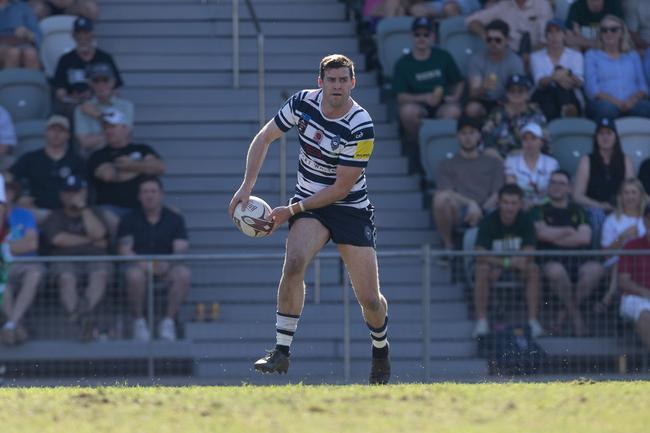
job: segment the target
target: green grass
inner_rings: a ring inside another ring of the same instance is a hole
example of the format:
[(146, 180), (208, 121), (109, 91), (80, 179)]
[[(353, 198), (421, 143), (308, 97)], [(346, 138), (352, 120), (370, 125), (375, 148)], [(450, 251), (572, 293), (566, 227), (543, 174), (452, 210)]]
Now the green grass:
[(169, 388), (165, 387), (49, 388), (0, 389), (0, 431), (4, 433), (56, 433), (152, 432), (156, 433), (231, 432), (251, 433), (264, 432), (336, 433), (341, 432), (379, 433), (460, 432), (493, 432), (646, 433), (650, 431), (650, 382), (570, 382), (543, 384), (460, 384), (396, 385), (383, 387), (353, 386), (277, 386), (205, 387)]

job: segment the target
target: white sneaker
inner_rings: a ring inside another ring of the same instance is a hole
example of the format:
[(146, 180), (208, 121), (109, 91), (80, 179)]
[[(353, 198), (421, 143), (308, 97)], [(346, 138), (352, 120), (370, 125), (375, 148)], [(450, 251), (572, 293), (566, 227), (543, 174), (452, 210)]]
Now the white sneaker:
[(542, 327), (538, 320), (536, 319), (529, 319), (528, 324), (530, 328), (532, 337), (535, 338), (539, 337), (545, 334), (546, 332)]
[(133, 338), (136, 340), (146, 342), (151, 339), (150, 333), (146, 322), (144, 318), (140, 318), (133, 321)]
[(476, 324), (474, 330), (472, 333), (472, 338), (476, 338), (487, 335), (489, 332), (489, 326), (487, 320), (484, 318), (476, 320)]
[(167, 317), (160, 321), (158, 328), (158, 334), (161, 339), (169, 341), (176, 341), (176, 332), (174, 320), (168, 317)]

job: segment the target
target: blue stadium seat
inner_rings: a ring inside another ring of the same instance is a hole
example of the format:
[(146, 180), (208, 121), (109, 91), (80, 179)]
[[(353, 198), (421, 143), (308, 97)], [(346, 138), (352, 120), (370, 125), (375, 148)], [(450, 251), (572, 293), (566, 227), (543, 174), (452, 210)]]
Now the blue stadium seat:
[(50, 89), (46, 77), (41, 71), (30, 69), (5, 69), (0, 72), (0, 105), (6, 108), (11, 115), (14, 122), (33, 119), (45, 119), (50, 113), (51, 108)]
[(401, 17), (385, 18), (380, 21), (377, 27), (377, 47), (379, 60), (382, 66), (383, 73), (383, 77), (389, 81), (392, 77), (397, 60), (404, 54), (409, 52), (412, 45), (411, 34), (412, 17), (403, 16)]
[(43, 147), (45, 142), (44, 134), (45, 126), (45, 120), (26, 120), (15, 123), (15, 129), (17, 137), (17, 145), (14, 154), (16, 158), (23, 154)]
[(485, 45), (483, 40), (477, 35), (469, 31), (465, 25), (463, 16), (442, 19), (439, 24), (439, 46), (444, 49), (450, 52), (454, 59), (462, 74), (466, 76), (469, 58), (475, 53), (479, 53), (485, 51)]
[(43, 34), (43, 38), (40, 49), (40, 56), (45, 72), (48, 77), (53, 77), (57, 63), (62, 54), (74, 49), (75, 43), (72, 37), (72, 31), (73, 23), (77, 16), (70, 15), (58, 15), (45, 18), (38, 23)]
[(650, 156), (650, 119), (639, 117), (624, 117), (616, 120), (616, 124), (623, 150), (631, 158), (634, 163), (637, 172), (641, 163)]
[(552, 155), (558, 160), (560, 167), (566, 170), (573, 175), (575, 173), (580, 157), (591, 152), (593, 140), (593, 136), (596, 126), (594, 122), (585, 118), (561, 118), (553, 120), (548, 126), (548, 130), (550, 135)]
[(575, 0), (555, 0), (554, 13), (554, 17), (563, 21), (565, 21), (568, 15), (569, 10), (571, 5)]
[(435, 182), (437, 166), (440, 161), (445, 158), (452, 158), (458, 149), (456, 134), (456, 127), (457, 121), (454, 119), (424, 119), (419, 132), (419, 143), (422, 163), (428, 182)]

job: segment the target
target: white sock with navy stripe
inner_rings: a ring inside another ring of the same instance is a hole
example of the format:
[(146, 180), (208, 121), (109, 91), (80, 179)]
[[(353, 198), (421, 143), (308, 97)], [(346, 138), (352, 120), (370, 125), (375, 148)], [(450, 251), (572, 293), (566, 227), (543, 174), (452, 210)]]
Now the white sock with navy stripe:
[(299, 315), (292, 315), (276, 312), (276, 349), (282, 351), (284, 354), (289, 355), (289, 349), (299, 321)]
[(389, 346), (387, 336), (388, 316), (386, 316), (384, 323), (380, 328), (374, 328), (369, 324), (367, 323), (368, 329), (369, 327), (372, 343), (372, 356), (375, 358), (384, 358), (388, 356)]

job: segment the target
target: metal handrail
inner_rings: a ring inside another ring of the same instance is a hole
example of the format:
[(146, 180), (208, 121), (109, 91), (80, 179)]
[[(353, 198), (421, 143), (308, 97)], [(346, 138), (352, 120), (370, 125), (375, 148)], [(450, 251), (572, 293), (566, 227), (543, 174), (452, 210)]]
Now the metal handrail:
[[(257, 37), (258, 61), (258, 121), (260, 129), (264, 125), (266, 120), (265, 107), (265, 71), (264, 48), (264, 36), (257, 16), (250, 0), (244, 0), (255, 29)], [(233, 61), (232, 59), (233, 74), (233, 88), (240, 88), (240, 38), (239, 15), (239, 0), (233, 0), (232, 5)]]

